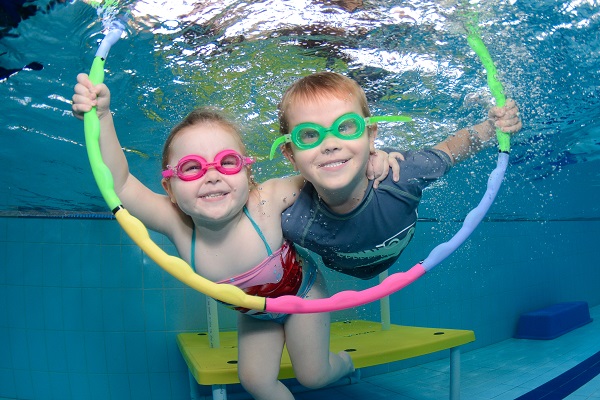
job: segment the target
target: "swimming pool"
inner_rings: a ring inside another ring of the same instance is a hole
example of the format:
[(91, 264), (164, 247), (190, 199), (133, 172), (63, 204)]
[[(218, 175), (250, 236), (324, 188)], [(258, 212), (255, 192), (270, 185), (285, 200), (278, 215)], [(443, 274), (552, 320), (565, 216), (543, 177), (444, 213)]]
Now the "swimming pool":
[[(187, 372), (175, 345), (174, 334), (207, 326), (202, 296), (182, 286), (143, 256), (112, 220), (103, 219), (105, 208), (89, 171), (80, 123), (70, 116), (70, 99), (76, 74), (88, 69), (100, 35), (101, 21), (93, 7), (81, 1), (59, 4), (20, 23), (18, 27), (0, 39), (0, 66), (12, 70), (37, 60), (44, 69), (16, 72), (0, 83), (2, 98), (0, 148), (5, 167), (0, 183), (0, 355), (0, 393), (0, 397), (74, 399), (187, 398)], [(191, 2), (171, 2), (170, 10), (158, 14), (144, 2), (125, 2), (135, 18), (128, 36), (113, 48), (107, 66), (107, 83), (111, 86), (117, 128), (136, 176), (159, 191), (159, 148), (171, 125), (196, 104), (215, 104), (235, 111), (247, 129), (250, 151), (260, 158), (256, 175), (259, 180), (293, 172), (282, 159), (266, 160), (276, 126), (276, 104), (283, 89), (299, 75), (326, 68), (351, 75), (365, 87), (374, 111), (381, 114), (402, 112), (413, 116), (415, 123), (396, 129), (381, 127), (379, 145), (416, 147), (437, 142), (456, 129), (482, 119), (489, 101), (481, 66), (467, 46), (462, 28), (463, 11), (452, 2), (405, 2), (371, 1), (351, 13), (338, 5), (319, 2), (205, 2), (206, 8), (193, 10)], [(545, 2), (513, 1), (475, 5), (483, 25), (482, 32), (510, 95), (520, 103), (525, 127), (514, 141), (506, 181), (487, 219), (462, 248), (427, 277), (392, 297), (392, 321), (399, 324), (473, 329), (478, 340), (466, 349), (483, 347), (512, 336), (519, 313), (560, 301), (584, 300), (593, 305), (600, 304), (600, 273), (598, 268), (600, 123), (599, 92), (600, 6), (597, 1)], [(479, 201), (496, 155), (492, 149), (457, 167), (444, 181), (427, 191), (416, 236), (396, 267), (405, 270), (456, 231), (466, 213)], [(334, 318), (378, 318), (377, 307), (371, 305), (334, 314)], [(331, 274), (333, 288), (366, 287), (374, 282), (357, 283)], [(221, 326), (233, 329), (234, 315), (222, 309)], [(159, 235), (152, 236), (171, 254), (175, 250)], [(294, 17), (282, 22), (272, 17), (291, 11)]]

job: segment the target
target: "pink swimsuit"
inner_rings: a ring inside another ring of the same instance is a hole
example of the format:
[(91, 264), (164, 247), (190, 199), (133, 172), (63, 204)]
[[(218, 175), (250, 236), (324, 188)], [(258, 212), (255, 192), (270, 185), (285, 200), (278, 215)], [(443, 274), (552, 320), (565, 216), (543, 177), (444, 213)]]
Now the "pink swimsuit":
[[(244, 206), (244, 211), (265, 245), (268, 255), (260, 264), (248, 271), (234, 277), (216, 282), (231, 284), (243, 289), (246, 294), (273, 298), (285, 295), (296, 295), (304, 298), (312, 286), (316, 277), (316, 266), (308, 255), (300, 257), (292, 243), (286, 240), (278, 250), (272, 252), (264, 236), (258, 226)], [(247, 309), (230, 305), (231, 308), (256, 318), (284, 322), (288, 314), (276, 314)], [(192, 246), (191, 257), (192, 267), (195, 269), (195, 228), (192, 235)]]

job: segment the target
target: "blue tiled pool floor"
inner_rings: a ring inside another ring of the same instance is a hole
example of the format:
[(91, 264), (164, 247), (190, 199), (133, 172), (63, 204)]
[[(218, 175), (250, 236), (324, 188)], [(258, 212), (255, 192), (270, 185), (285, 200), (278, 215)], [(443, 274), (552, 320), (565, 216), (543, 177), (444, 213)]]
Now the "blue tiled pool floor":
[[(589, 310), (594, 321), (562, 336), (552, 340), (509, 339), (493, 345), (461, 354), (461, 400), (512, 400), (524, 395), (558, 377), (568, 371), (576, 371), (577, 367), (600, 351), (600, 305)], [(295, 394), (296, 400), (374, 400), (378, 399), (395, 400), (437, 400), (448, 399), (449, 387), (449, 363), (447, 358), (391, 373), (362, 378), (359, 383), (303, 392)], [(565, 398), (569, 400), (600, 399), (600, 375), (597, 375)], [(248, 394), (236, 392), (228, 396), (233, 400), (249, 399)], [(556, 393), (542, 399), (547, 400), (563, 399)]]
[[(594, 322), (552, 340), (535, 340), (511, 339), (483, 348), (461, 354), (461, 400), (512, 400), (531, 391), (583, 362), (600, 351), (600, 305), (589, 310)], [(357, 384), (331, 388), (296, 394), (296, 400), (377, 399), (400, 400), (439, 400), (448, 398), (449, 376), (449, 361), (445, 359), (391, 373), (364, 378)], [(565, 398), (571, 400), (600, 399), (600, 374)], [(557, 394), (546, 399), (561, 399)]]

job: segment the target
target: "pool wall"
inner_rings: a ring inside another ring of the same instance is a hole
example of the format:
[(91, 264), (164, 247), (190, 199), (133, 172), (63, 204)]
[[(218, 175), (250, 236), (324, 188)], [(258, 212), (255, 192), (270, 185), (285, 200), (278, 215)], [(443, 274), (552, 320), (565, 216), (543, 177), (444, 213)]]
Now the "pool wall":
[[(176, 333), (206, 329), (204, 296), (186, 287), (165, 273), (144, 255), (122, 232), (116, 221), (102, 219), (49, 218), (0, 218), (0, 397), (20, 399), (189, 399), (187, 370), (175, 343)], [(391, 297), (392, 322), (398, 324), (475, 330), (477, 341), (465, 347), (465, 352), (512, 337), (519, 314), (558, 302), (581, 300), (593, 305), (600, 304), (600, 245), (600, 221), (590, 221), (520, 222), (484, 222), (461, 249), (419, 281)], [(441, 230), (438, 222), (420, 222), (414, 241), (402, 256), (397, 270), (406, 269), (426, 256), (435, 245), (448, 239), (446, 232), (458, 230), (460, 223), (445, 223)], [(334, 314), (334, 318), (360, 317), (379, 318), (377, 305), (368, 305), (358, 309)], [(334, 273), (326, 273), (333, 289), (366, 287), (376, 283), (350, 281)], [(372, 369), (370, 373), (384, 372), (431, 360), (436, 355)], [(234, 329), (235, 313), (220, 309), (221, 328)], [(159, 234), (152, 238), (168, 252), (174, 254), (174, 248)]]

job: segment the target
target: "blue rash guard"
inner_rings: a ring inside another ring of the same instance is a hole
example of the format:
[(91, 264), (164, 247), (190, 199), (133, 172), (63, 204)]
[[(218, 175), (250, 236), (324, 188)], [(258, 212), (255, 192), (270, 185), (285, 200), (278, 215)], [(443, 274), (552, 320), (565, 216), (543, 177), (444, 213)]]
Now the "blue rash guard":
[(371, 180), (362, 201), (354, 210), (346, 214), (338, 214), (330, 210), (326, 204), (322, 202), (312, 184), (307, 182), (293, 205), (282, 214), (282, 227), (285, 238), (320, 255), (328, 268), (362, 279), (370, 279), (387, 269), (396, 261), (413, 236), (417, 219), (417, 208), (421, 199), (423, 189), (448, 172), (452, 164), (450, 157), (444, 152), (434, 149), (402, 152), (406, 160), (399, 160), (400, 168), (400, 180), (394, 183), (391, 172), (375, 191)]

